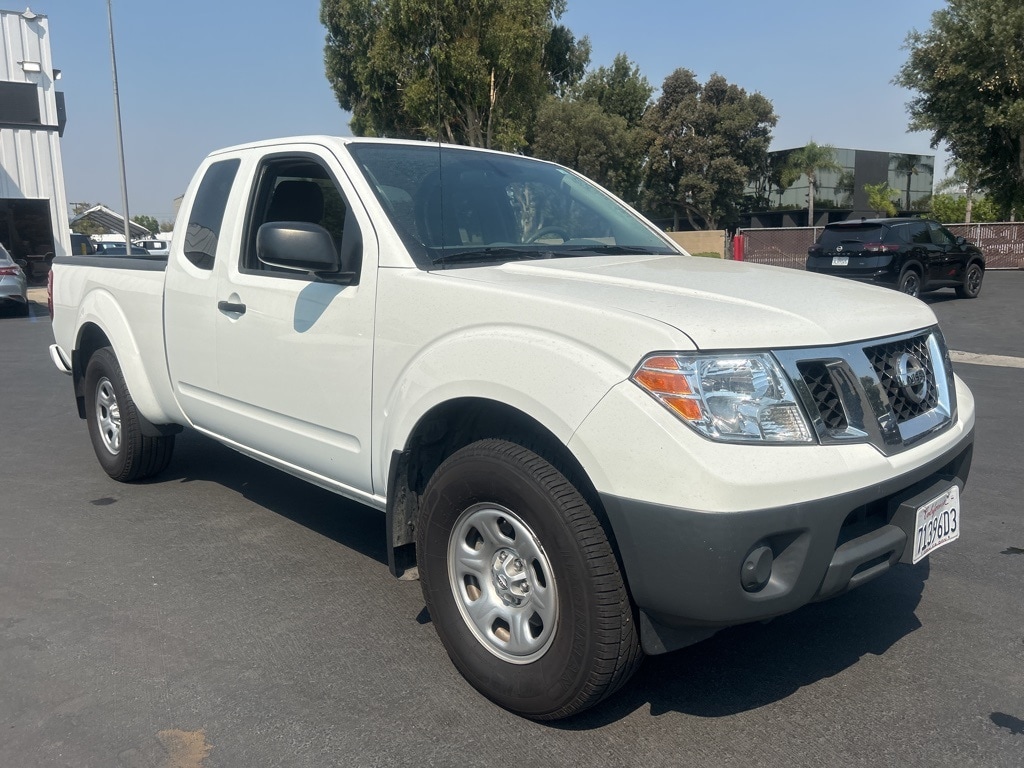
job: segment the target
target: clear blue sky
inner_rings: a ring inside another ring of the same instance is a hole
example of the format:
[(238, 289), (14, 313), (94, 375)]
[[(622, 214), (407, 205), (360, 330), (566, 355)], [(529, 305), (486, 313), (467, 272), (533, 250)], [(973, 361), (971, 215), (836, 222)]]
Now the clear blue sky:
[[(616, 54), (624, 51), (656, 88), (676, 67), (690, 68), (702, 81), (715, 71), (749, 91), (759, 91), (773, 102), (779, 121), (774, 133), (773, 149), (800, 146), (810, 139), (843, 147), (931, 154), (927, 134), (907, 134), (905, 104), (911, 95), (890, 83), (906, 56), (902, 41), (911, 29), (927, 29), (932, 12), (944, 6), (942, 0), (874, 0), (765, 3), (754, 0), (683, 1), (659, 0), (570, 0), (563, 21), (578, 36), (588, 35), (592, 44), (591, 67), (610, 64)], [(182, 194), (197, 163), (213, 148), (274, 136), (320, 133), (348, 134), (348, 115), (340, 110), (323, 74), (324, 31), (318, 21), (320, 0), (112, 0), (131, 215), (171, 219), (173, 198)], [(68, 201), (101, 202), (121, 211), (115, 137), (106, 0), (30, 0), (33, 11), (48, 15), (54, 66), (62, 70), (69, 120), (62, 143)], [(26, 0), (0, 0), (2, 7), (22, 11)], [(937, 176), (941, 178), (945, 154), (939, 154)]]

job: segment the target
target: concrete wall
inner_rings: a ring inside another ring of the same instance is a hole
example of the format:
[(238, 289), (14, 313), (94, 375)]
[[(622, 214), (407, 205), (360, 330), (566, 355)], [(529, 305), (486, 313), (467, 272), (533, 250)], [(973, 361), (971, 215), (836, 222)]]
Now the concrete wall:
[(726, 232), (722, 230), (711, 230), (707, 231), (694, 231), (672, 232), (666, 233), (670, 238), (680, 245), (690, 254), (713, 252), (724, 258), (726, 242)]

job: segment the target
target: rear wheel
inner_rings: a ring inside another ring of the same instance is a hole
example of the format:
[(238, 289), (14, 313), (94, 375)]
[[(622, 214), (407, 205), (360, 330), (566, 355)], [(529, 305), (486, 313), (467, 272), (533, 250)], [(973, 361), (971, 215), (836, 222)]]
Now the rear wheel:
[(129, 393), (120, 367), (115, 355), (110, 347), (103, 347), (92, 355), (86, 369), (85, 382), (86, 416), (90, 436), (98, 461), (109, 476), (118, 481), (129, 482), (154, 475), (164, 470), (169, 463), (173, 452), (174, 435), (150, 437), (142, 434), (138, 411)]
[(962, 285), (956, 287), (957, 296), (961, 298), (975, 298), (979, 295), (981, 290), (984, 273), (984, 271), (979, 263), (973, 263), (968, 266)]
[(919, 275), (914, 269), (906, 269), (901, 276), (899, 281), (898, 288), (899, 291), (914, 297), (919, 297), (921, 292), (921, 280)]
[(602, 526), (579, 491), (555, 467), (531, 450), (505, 440), (483, 440), (457, 451), (439, 467), (425, 490), (417, 533), (417, 549), (424, 599), (441, 640), (460, 673), (487, 698), (518, 714), (543, 721), (562, 718), (588, 708), (619, 688), (633, 673), (642, 659), (632, 607), (616, 560)]

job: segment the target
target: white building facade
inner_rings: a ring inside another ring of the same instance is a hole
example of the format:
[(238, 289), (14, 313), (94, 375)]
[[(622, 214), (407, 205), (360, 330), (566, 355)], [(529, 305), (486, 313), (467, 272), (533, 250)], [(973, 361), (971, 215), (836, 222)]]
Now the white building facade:
[(37, 265), (34, 269), (37, 275), (46, 260), (67, 255), (71, 251), (60, 142), (64, 122), (63, 96), (54, 88), (60, 71), (53, 68), (47, 17), (29, 11), (0, 11), (0, 186), (0, 240), (15, 257)]

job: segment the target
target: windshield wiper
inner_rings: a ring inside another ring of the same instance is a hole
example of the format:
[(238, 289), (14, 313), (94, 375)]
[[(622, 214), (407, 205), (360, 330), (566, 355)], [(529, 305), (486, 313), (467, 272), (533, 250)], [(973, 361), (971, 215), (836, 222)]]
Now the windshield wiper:
[(618, 245), (604, 245), (596, 244), (592, 245), (569, 246), (554, 252), (554, 256), (566, 255), (570, 256), (581, 255), (670, 255), (674, 253), (668, 249), (653, 247)]
[(516, 260), (527, 260), (549, 258), (553, 253), (549, 250), (526, 250), (522, 248), (508, 247), (489, 247), (479, 249), (459, 252), (442, 255), (432, 259), (432, 265), (439, 265), (478, 262), (494, 262)]

